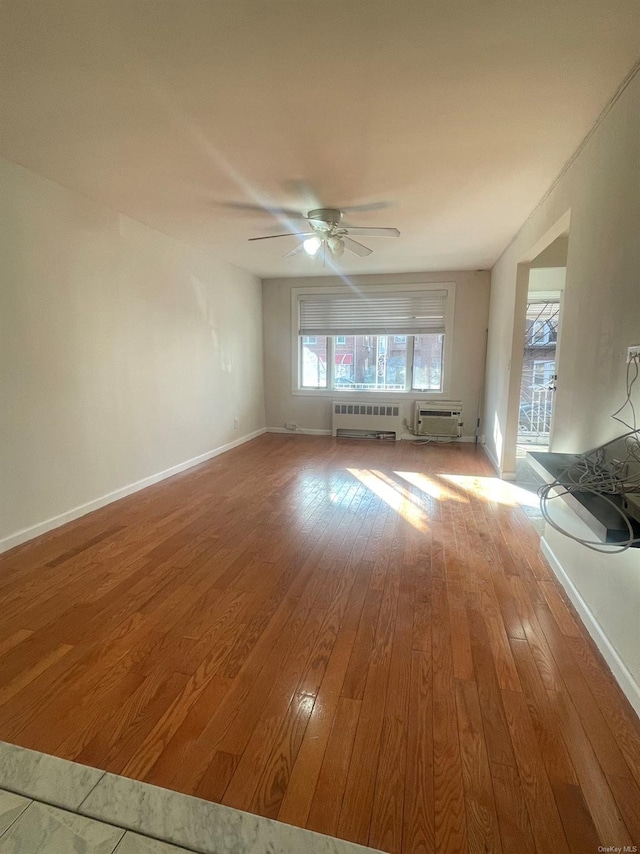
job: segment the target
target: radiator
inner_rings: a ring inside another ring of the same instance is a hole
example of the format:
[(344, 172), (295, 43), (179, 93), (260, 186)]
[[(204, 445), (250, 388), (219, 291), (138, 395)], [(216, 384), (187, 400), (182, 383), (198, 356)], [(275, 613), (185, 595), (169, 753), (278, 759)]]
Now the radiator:
[(413, 431), (417, 435), (440, 437), (457, 437), (461, 436), (462, 420), (462, 404), (458, 401), (415, 401)]
[(401, 406), (396, 403), (358, 403), (347, 401), (333, 401), (332, 406), (332, 436), (337, 436), (339, 431), (355, 431), (364, 435), (382, 432), (394, 432), (396, 441), (401, 438), (402, 427)]

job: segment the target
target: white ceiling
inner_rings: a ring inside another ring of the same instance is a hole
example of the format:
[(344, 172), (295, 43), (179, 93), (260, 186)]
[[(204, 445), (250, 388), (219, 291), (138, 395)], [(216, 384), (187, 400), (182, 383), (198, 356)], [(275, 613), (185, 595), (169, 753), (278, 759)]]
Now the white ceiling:
[(403, 233), (398, 241), (371, 238), (372, 257), (345, 256), (340, 268), (357, 273), (490, 267), (577, 146), (640, 53), (640, 2), (634, 0), (431, 0), (137, 0), (5, 0), (0, 5), (0, 154), (181, 240), (211, 249), (218, 255), (261, 276), (319, 274), (323, 270), (305, 256), (282, 260), (282, 255), (296, 244), (288, 239), (247, 243), (247, 238), (284, 230), (271, 216), (238, 212), (217, 203), (235, 201), (306, 206), (293, 190), (295, 181), (307, 181), (328, 206), (387, 201), (389, 208), (348, 217), (354, 225), (397, 226)]

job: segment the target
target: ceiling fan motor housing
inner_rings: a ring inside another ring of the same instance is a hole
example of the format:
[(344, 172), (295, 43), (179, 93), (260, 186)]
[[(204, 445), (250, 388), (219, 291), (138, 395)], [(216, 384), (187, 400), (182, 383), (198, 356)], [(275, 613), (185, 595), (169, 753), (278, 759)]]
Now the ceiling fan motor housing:
[(340, 222), (342, 215), (341, 210), (326, 208), (310, 210), (307, 216), (310, 223), (314, 229), (325, 231), (329, 231), (337, 226)]

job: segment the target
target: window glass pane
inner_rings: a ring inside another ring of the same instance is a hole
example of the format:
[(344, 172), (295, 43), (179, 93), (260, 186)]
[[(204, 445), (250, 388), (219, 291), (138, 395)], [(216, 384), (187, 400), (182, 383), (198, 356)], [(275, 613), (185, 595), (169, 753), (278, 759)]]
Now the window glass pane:
[(301, 388), (327, 388), (327, 337), (303, 337), (300, 344), (301, 372)]
[(334, 387), (339, 388), (355, 388), (354, 358), (355, 336), (337, 336), (334, 340)]
[(547, 386), (551, 384), (555, 373), (555, 361), (551, 360), (537, 360), (533, 362), (532, 383), (532, 387), (543, 386)]
[(423, 334), (414, 336), (413, 384), (412, 388), (418, 390), (433, 390), (438, 391), (442, 389), (442, 367), (444, 334)]
[(406, 336), (404, 341), (397, 342), (394, 338), (402, 336), (375, 335), (341, 336), (335, 338), (334, 357), (334, 385), (336, 389), (379, 390), (405, 390), (407, 350)]

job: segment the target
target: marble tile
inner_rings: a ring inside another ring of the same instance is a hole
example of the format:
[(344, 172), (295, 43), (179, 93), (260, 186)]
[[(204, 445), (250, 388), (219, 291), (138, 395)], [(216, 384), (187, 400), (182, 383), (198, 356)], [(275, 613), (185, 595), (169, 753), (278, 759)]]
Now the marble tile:
[(123, 829), (115, 827), (44, 804), (32, 802), (19, 818), (0, 839), (0, 854), (72, 854), (112, 854), (124, 834)]
[(28, 799), (10, 792), (0, 791), (0, 837), (32, 802)]
[(79, 808), (79, 812), (107, 822), (116, 821), (123, 827), (205, 854), (293, 854), (299, 852), (306, 854), (363, 854), (371, 849), (171, 791), (107, 773)]
[(180, 847), (131, 832), (127, 831), (119, 845), (115, 854), (192, 854), (187, 849)]
[(75, 809), (104, 775), (102, 771), (0, 741), (0, 789), (4, 789), (68, 809)]

